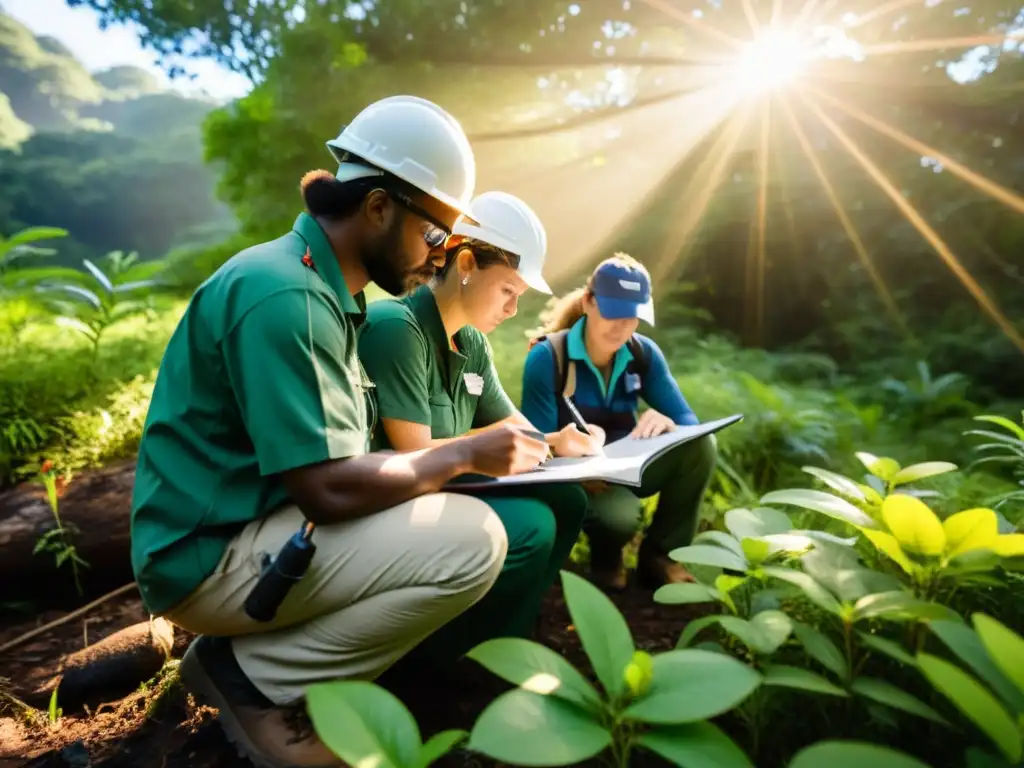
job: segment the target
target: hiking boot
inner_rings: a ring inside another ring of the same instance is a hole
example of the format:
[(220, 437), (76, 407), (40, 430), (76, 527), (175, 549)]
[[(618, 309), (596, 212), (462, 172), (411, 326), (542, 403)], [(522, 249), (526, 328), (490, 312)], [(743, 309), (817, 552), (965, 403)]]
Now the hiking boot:
[(694, 577), (683, 565), (651, 547), (642, 544), (638, 553), (636, 576), (639, 584), (646, 589), (656, 590), (660, 587), (668, 584), (692, 582), (697, 581)]
[(316, 735), (302, 706), (284, 707), (274, 705), (246, 678), (235, 658), (228, 638), (199, 636), (188, 648), (179, 666), (179, 672), (183, 685), (202, 703), (219, 710), (218, 719), (229, 741), (233, 743), (241, 756), (248, 759), (259, 768), (340, 768), (345, 764), (328, 749)]

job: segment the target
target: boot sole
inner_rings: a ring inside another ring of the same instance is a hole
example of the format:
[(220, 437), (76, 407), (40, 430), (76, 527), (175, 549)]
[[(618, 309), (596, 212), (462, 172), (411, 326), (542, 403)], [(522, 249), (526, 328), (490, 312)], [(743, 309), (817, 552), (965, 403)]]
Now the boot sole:
[(206, 672), (191, 644), (183, 656), (178, 669), (180, 678), (186, 689), (201, 703), (219, 710), (218, 721), (228, 740), (235, 748), (239, 756), (250, 761), (258, 768), (312, 768), (282, 762), (264, 754), (250, 739), (233, 712), (230, 704)]

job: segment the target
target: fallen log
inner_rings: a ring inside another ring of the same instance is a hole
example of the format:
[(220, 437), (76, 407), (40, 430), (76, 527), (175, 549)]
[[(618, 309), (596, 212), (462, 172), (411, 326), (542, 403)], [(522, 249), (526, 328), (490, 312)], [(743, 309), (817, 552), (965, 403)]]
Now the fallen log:
[(29, 706), (46, 709), (53, 691), (57, 690), (57, 704), (68, 714), (87, 706), (94, 708), (101, 703), (119, 699), (138, 689), (140, 685), (154, 677), (168, 659), (181, 656), (192, 636), (180, 630), (176, 635), (174, 626), (165, 619), (157, 618), (129, 626), (55, 662), (53, 667), (21, 680), (14, 693)]
[(65, 560), (58, 568), (54, 551), (35, 551), (40, 539), (56, 529), (56, 520), (47, 500), (45, 490), (40, 483), (26, 483), (0, 494), (0, 582), (3, 586), (0, 603), (31, 602), (35, 608), (45, 606), (68, 608), (132, 580), (129, 549), (129, 519), (135, 464), (129, 461), (101, 469), (79, 473), (65, 488), (58, 505), (61, 520), (68, 533), (65, 541), (86, 564), (78, 567), (83, 594), (79, 596), (74, 580), (70, 560)]

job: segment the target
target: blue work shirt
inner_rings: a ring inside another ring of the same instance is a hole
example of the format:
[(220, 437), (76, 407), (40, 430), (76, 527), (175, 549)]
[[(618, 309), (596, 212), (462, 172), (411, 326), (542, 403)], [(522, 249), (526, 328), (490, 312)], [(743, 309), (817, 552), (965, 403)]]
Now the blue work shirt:
[[(626, 344), (616, 351), (612, 364), (612, 373), (607, 387), (603, 376), (588, 356), (584, 340), (585, 316), (572, 325), (566, 336), (566, 358), (576, 362), (576, 382), (573, 401), (580, 410), (601, 409), (617, 413), (636, 413), (640, 397), (652, 408), (666, 416), (679, 425), (694, 425), (700, 423), (671, 374), (663, 353), (655, 342), (642, 334), (635, 334), (644, 348), (647, 365), (647, 371), (638, 390), (627, 369), (633, 355)], [(521, 412), (538, 429), (546, 433), (557, 431), (569, 422), (560, 423), (557, 397), (561, 397), (559, 378), (556, 374), (556, 361), (549, 342), (540, 342), (529, 351), (524, 368)]]

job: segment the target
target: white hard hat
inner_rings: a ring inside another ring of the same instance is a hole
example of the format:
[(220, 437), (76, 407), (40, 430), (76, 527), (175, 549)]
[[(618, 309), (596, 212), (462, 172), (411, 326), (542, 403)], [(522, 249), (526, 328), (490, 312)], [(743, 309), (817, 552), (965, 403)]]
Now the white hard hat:
[[(378, 171), (366, 168), (366, 164), (396, 176), (460, 213), (466, 214), (476, 183), (475, 158), (467, 136), (456, 119), (436, 104), (415, 96), (402, 95), (384, 98), (367, 106), (343, 129), (337, 138), (327, 141), (327, 146), (340, 165), (338, 178), (349, 179), (372, 175)], [(352, 162), (362, 167), (353, 169)]]
[(462, 219), (453, 227), (453, 234), (473, 238), (502, 249), (519, 257), (517, 272), (529, 287), (547, 294), (553, 293), (542, 275), (546, 254), (547, 242), (545, 228), (536, 213), (522, 200), (508, 193), (497, 191), (488, 191), (474, 198), (471, 204), (473, 221)]

